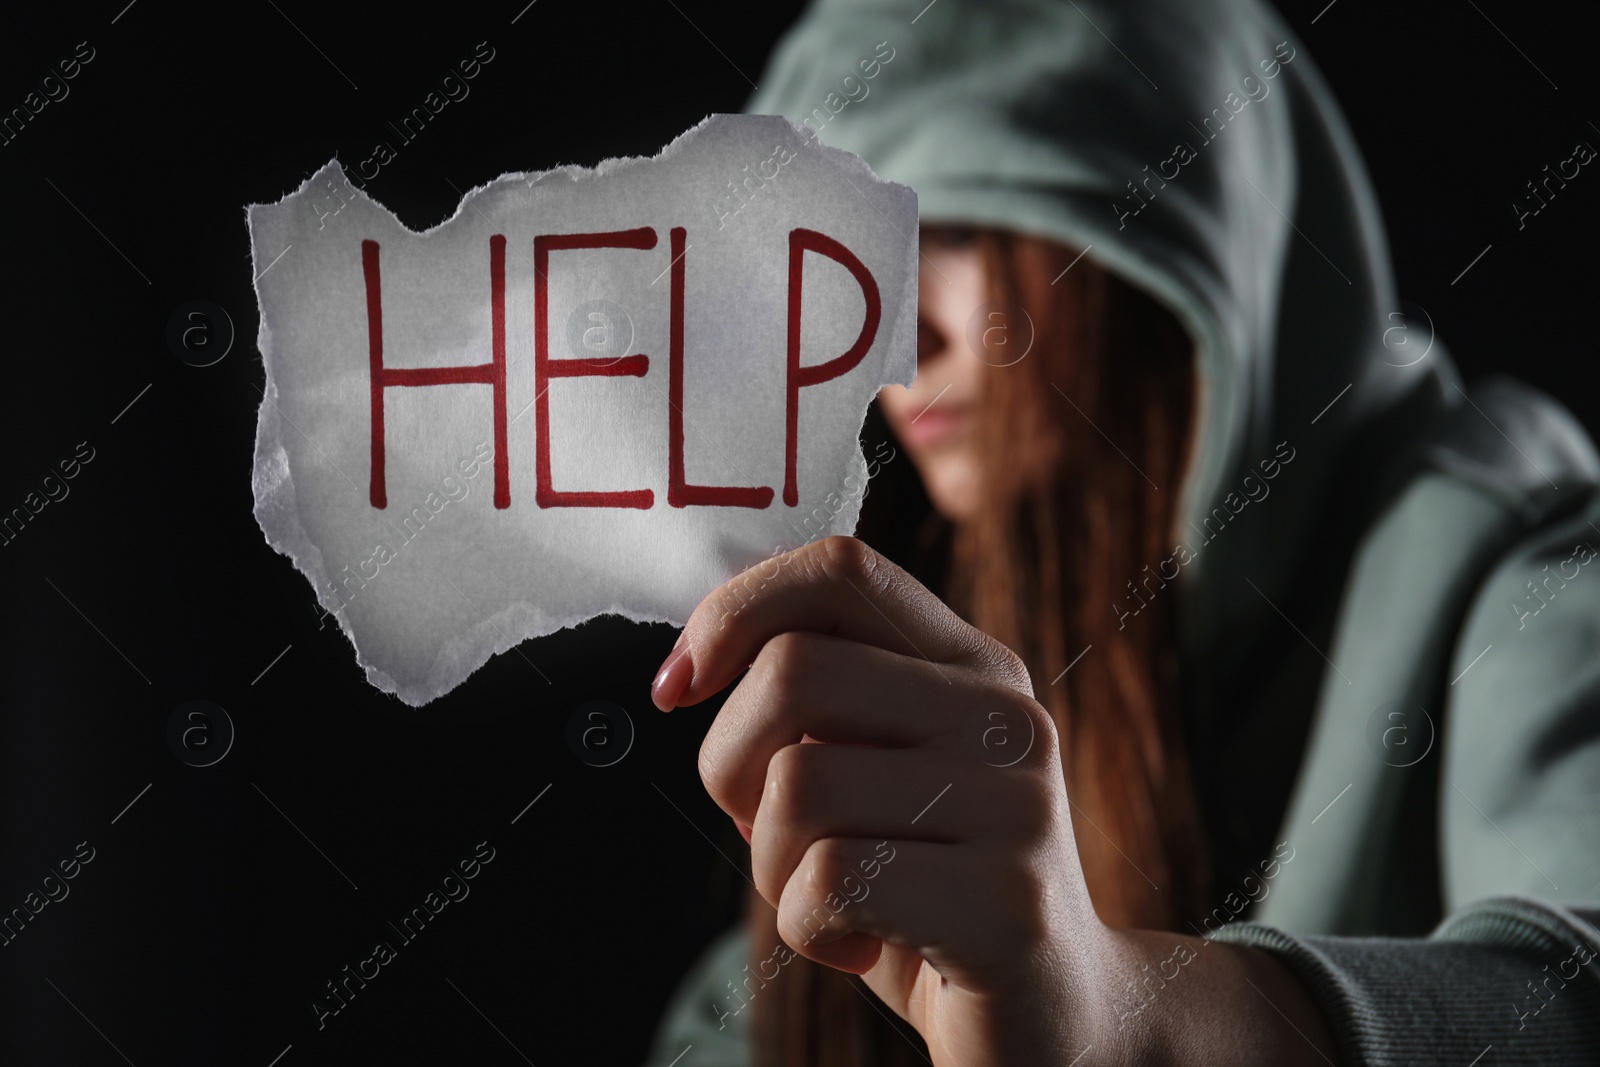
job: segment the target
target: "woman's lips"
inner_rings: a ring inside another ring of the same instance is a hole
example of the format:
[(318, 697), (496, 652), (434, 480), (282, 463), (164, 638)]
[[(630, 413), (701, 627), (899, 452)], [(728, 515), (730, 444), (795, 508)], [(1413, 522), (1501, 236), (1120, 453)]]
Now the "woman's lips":
[(948, 440), (964, 428), (968, 419), (968, 413), (965, 409), (934, 404), (924, 409), (904, 426), (900, 434), (902, 442), (910, 449), (924, 449), (934, 447)]

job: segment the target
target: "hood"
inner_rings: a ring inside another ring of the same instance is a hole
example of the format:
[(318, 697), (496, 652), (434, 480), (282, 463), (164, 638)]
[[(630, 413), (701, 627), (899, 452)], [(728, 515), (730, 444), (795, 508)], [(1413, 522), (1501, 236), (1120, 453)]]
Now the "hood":
[[(1184, 484), (1159, 488), (1180, 494), (1178, 537), (1195, 550), (1181, 572), (1180, 624), (1188, 653), (1228, 660), (1282, 608), (1291, 614), (1297, 577), (1325, 547), (1328, 510), (1348, 502), (1352, 457), (1383, 461), (1416, 426), (1439, 426), (1467, 407), (1456, 370), (1419, 312), (1398, 304), (1376, 199), (1353, 139), (1312, 57), (1272, 10), (1251, 0), (1020, 0), (936, 0), (920, 10), (897, 0), (818, 0), (780, 42), (746, 111), (784, 116), (815, 130), (823, 142), (857, 153), (880, 175), (916, 188), (922, 221), (990, 225), (1058, 239), (1147, 291), (1175, 313), (1195, 342), (1199, 383), (1198, 435)], [(1480, 427), (1425, 450), (1432, 461), (1492, 483), (1508, 478), (1536, 493), (1519, 459)], [(1597, 468), (1583, 431), (1563, 412), (1559, 441), (1523, 445), (1561, 470)], [(1246, 478), (1290, 454), (1252, 522), (1205, 525), (1248, 504)], [(1549, 423), (1536, 409), (1520, 423), (1536, 435)]]

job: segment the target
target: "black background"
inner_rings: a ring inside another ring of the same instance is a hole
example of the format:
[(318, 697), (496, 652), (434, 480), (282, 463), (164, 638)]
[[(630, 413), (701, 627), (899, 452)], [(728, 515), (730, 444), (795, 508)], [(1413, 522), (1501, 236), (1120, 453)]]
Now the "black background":
[[(233, 5), (112, 2), (5, 14), (0, 32), (0, 107), (8, 110), (83, 40), (96, 55), (0, 156), (5, 266), (0, 508), (9, 511), (84, 440), (96, 457), (0, 554), (6, 628), (0, 755), (0, 913), (7, 913), (83, 840), (96, 857), (0, 954), (0, 1061), (24, 1063), (207, 1063), (334, 1062), (637, 1063), (680, 972), (739, 908), (743, 842), (700, 787), (694, 757), (714, 708), (655, 713), (646, 689), (675, 632), (606, 618), (499, 655), (450, 696), (413, 710), (368, 687), (343, 636), (319, 625), (311, 589), (257, 528), (249, 477), (262, 375), (244, 205), (277, 200), (335, 154), (350, 167), (481, 40), (496, 51), (463, 100), (449, 106), (367, 186), (413, 230), (448, 218), (464, 190), (504, 172), (653, 152), (709, 112), (740, 110), (794, 4), (716, 5), (696, 0), (410, 7), (253, 0)], [(1593, 249), (1600, 180), (1585, 170), (1519, 232), (1510, 199), (1581, 139), (1600, 145), (1591, 26), (1574, 5), (1486, 0), (1425, 6), (1318, 0), (1282, 8), (1342, 99), (1380, 191), (1402, 295), (1425, 310), (1471, 380), (1507, 370), (1547, 390), (1597, 429)], [(429, 928), (320, 1031), (308, 1002), (484, 839), (496, 856)], [(168, 315), (192, 298), (222, 304), (238, 332), (230, 355), (206, 369), (180, 363), (164, 341)], [(207, 769), (181, 764), (165, 741), (168, 716), (191, 697), (221, 704), (238, 729), (229, 756)], [(621, 704), (638, 732), (629, 756), (610, 768), (585, 766), (566, 741), (569, 714), (591, 698)]]

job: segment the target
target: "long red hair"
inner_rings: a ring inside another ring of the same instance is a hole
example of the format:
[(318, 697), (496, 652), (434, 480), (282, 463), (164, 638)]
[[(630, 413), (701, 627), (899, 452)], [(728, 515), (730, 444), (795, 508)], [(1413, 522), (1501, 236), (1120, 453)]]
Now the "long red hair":
[[(1196, 384), (1191, 341), (1173, 315), (1149, 296), (1060, 243), (1001, 231), (973, 231), (985, 265), (991, 306), (1025, 310), (1034, 330), (1033, 346), (1020, 362), (986, 371), (974, 435), (984, 501), (972, 519), (952, 525), (930, 518), (942, 567), (924, 575), (967, 620), (1016, 651), (1030, 667), (1036, 695), (1056, 722), (1079, 855), (1096, 913), (1111, 926), (1174, 930), (1202, 909), (1208, 859), (1191, 782), (1180, 713), (1173, 588), (1157, 594), (1137, 618), (1119, 619), (1113, 607), (1145, 566), (1169, 555), (1193, 430)], [(920, 1039), (856, 978), (797, 956), (751, 1003), (755, 1060), (764, 1067), (859, 1067), (922, 1063)], [(773, 909), (752, 891), (747, 920), (754, 966), (779, 942)], [(889, 495), (904, 526), (903, 493), (880, 493), (876, 482), (863, 510), (861, 535), (873, 545), (874, 504)], [(1025, 319), (1008, 322), (1016, 343)]]

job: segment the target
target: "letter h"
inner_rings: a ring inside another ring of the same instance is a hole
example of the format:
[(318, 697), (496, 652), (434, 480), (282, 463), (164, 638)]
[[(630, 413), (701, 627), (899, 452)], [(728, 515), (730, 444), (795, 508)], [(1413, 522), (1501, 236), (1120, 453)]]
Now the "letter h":
[(370, 501), (373, 508), (386, 508), (384, 402), (384, 388), (395, 386), (425, 386), (478, 383), (493, 386), (494, 459), (495, 478), (494, 505), (499, 510), (510, 507), (506, 414), (505, 269), (505, 236), (497, 234), (490, 237), (490, 268), (492, 319), (492, 362), (482, 364), (423, 368), (386, 368), (383, 361), (383, 348), (379, 246), (374, 240), (362, 240), (362, 255), (366, 289), (369, 338), (371, 409), (371, 466)]

